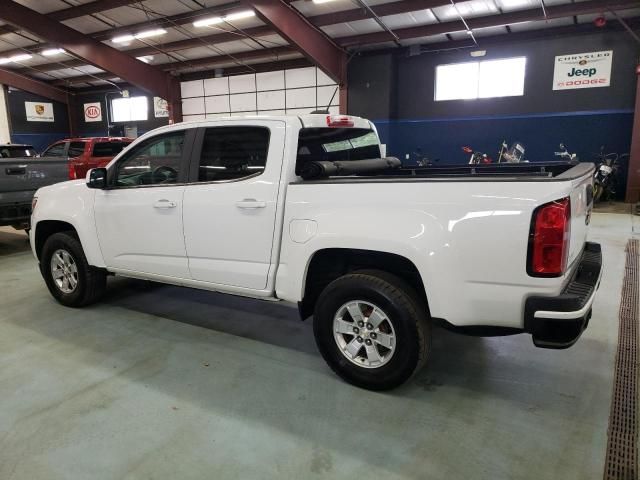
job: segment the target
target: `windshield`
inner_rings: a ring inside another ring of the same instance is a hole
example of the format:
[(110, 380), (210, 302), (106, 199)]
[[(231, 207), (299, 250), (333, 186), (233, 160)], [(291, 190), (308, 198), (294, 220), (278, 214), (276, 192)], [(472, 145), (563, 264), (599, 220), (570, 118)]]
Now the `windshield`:
[(27, 145), (15, 146), (6, 146), (0, 146), (0, 156), (3, 158), (20, 158), (31, 157), (36, 156), (32, 146)]
[(348, 161), (381, 158), (378, 136), (373, 130), (361, 128), (302, 128), (299, 133), (296, 173), (304, 163), (312, 161)]

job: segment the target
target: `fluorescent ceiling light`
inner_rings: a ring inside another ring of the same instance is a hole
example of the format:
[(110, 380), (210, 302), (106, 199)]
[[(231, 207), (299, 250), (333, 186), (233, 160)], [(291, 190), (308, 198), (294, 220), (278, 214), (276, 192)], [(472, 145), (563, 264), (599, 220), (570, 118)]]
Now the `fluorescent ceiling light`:
[(144, 31), (134, 35), (135, 39), (142, 39), (157, 36), (162, 35), (167, 33), (167, 30), (160, 28), (158, 29)]
[(252, 10), (245, 10), (247, 11), (242, 11), (226, 15), (224, 18), (225, 21), (233, 21), (241, 19), (248, 18), (255, 16), (255, 12)]
[(204, 27), (218, 24), (222, 23), (226, 21), (234, 21), (246, 18), (254, 17), (256, 13), (252, 10), (245, 10), (222, 16), (212, 17), (200, 20), (193, 22), (193, 26), (198, 27)]
[(19, 54), (21, 55), (16, 55), (8, 58), (12, 62), (18, 62), (30, 59), (32, 58), (32, 55), (28, 54)]
[(47, 49), (41, 52), (41, 55), (46, 56), (53, 56), (61, 54), (66, 53), (64, 49), (58, 48), (53, 48), (51, 49)]
[(32, 55), (28, 54), (18, 54), (20, 55), (15, 55), (10, 57), (6, 57), (0, 58), (0, 65), (9, 63), (14, 62), (19, 62), (33, 58), (32, 57)]
[(132, 35), (122, 35), (124, 36), (119, 36), (112, 39), (113, 44), (114, 43), (128, 43), (134, 40), (136, 38)]
[(212, 17), (194, 22), (193, 21), (193, 26), (196, 27), (203, 27), (222, 23), (224, 21), (223, 18), (218, 16), (219, 17)]
[(162, 35), (167, 33), (167, 30), (160, 28), (161, 29), (156, 29), (144, 31), (133, 35), (129, 34), (116, 37), (115, 36), (112, 40), (113, 43), (129, 43), (135, 39), (142, 39)]
[(136, 57), (136, 59), (145, 63), (150, 64), (154, 57), (152, 56), (154, 55), (148, 55), (144, 56)]

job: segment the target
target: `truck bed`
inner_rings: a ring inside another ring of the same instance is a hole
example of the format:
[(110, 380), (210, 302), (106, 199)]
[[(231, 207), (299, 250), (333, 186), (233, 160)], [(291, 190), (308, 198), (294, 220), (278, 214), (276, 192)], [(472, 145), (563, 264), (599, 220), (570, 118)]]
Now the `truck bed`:
[(467, 181), (566, 181), (581, 177), (589, 170), (594, 168), (593, 163), (563, 162), (536, 162), (534, 163), (508, 163), (479, 165), (447, 165), (412, 168), (391, 169), (381, 172), (322, 178), (301, 182), (306, 183), (319, 182), (323, 183), (332, 182), (371, 181), (380, 182), (446, 180)]

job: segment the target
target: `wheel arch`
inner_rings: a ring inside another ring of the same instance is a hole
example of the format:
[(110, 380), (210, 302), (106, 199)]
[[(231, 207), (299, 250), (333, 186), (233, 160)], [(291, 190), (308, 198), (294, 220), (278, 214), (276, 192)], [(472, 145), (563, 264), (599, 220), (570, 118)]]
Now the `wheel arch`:
[(303, 279), (302, 292), (302, 298), (298, 305), (301, 318), (306, 319), (312, 315), (317, 299), (324, 288), (334, 280), (346, 274), (361, 270), (379, 270), (394, 274), (409, 284), (416, 292), (428, 310), (428, 299), (424, 281), (415, 263), (405, 256), (389, 252), (374, 250), (347, 248), (326, 248), (315, 251), (307, 263)]
[(72, 232), (77, 237), (79, 237), (76, 228), (71, 224), (65, 221), (57, 220), (42, 220), (37, 223), (34, 230), (35, 239), (34, 242), (34, 247), (37, 258), (40, 260), (42, 250), (47, 239), (54, 234), (62, 232)]

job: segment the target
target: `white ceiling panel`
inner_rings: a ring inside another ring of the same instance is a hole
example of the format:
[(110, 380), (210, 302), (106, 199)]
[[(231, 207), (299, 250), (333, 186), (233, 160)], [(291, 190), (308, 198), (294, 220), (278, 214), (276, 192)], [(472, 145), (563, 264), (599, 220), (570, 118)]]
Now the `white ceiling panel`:
[[(197, 8), (196, 3), (190, 1), (186, 2), (182, 2), (174, 0), (150, 0), (143, 2), (144, 7), (160, 15), (167, 16), (187, 12), (191, 10), (190, 6)], [(209, 1), (203, 2), (207, 7), (216, 5), (225, 2), (221, 0), (216, 1)]]
[(97, 19), (90, 16), (84, 16), (77, 18), (66, 20), (62, 23), (82, 33), (87, 34), (109, 29), (110, 25)]
[(0, 36), (0, 50), (12, 50), (17, 48), (36, 45), (36, 43), (20, 35), (12, 33)]
[(494, 2), (487, 2), (480, 0), (473, 0), (469, 1), (456, 3), (456, 7), (449, 5), (435, 8), (431, 10), (440, 21), (449, 21), (459, 19), (459, 15), (463, 15), (464, 19), (500, 13)]
[(431, 10), (423, 10), (414, 12), (382, 17), (382, 21), (390, 28), (393, 29), (404, 28), (437, 23), (437, 20)]
[[(27, 7), (40, 13), (49, 13), (53, 11), (64, 9), (70, 6), (61, 0), (18, 0), (17, 3), (19, 3), (26, 7)], [(86, 2), (77, 2), (77, 4), (84, 3)]]
[[(499, 6), (502, 11), (506, 12), (529, 9), (540, 7), (540, 0), (496, 0), (496, 4)], [(545, 0), (545, 4), (549, 3)]]

